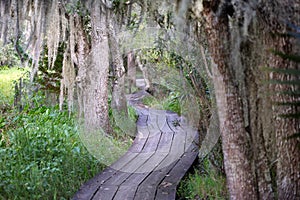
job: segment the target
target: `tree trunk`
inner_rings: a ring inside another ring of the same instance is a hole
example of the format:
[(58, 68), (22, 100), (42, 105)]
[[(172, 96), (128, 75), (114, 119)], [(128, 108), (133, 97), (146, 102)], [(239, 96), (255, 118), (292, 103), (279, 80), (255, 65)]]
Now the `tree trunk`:
[(7, 37), (8, 25), (9, 24), (8, 22), (10, 9), (9, 6), (9, 2), (5, 1), (1, 1), (0, 4), (1, 5), (0, 8), (1, 8), (0, 11), (1, 22), (0, 23), (0, 30), (1, 32), (0, 37), (2, 44), (0, 45), (6, 45), (7, 41)]
[(116, 39), (115, 26), (114, 22), (111, 20), (109, 31), (109, 43), (111, 55), (111, 60), (112, 60), (111, 64), (113, 69), (113, 76), (112, 85), (113, 89), (112, 94), (112, 99), (111, 106), (113, 110), (113, 112), (118, 112), (114, 114), (120, 115), (124, 115), (124, 117), (127, 117), (128, 112), (127, 111), (127, 103), (125, 95), (125, 70), (121, 53), (120, 52), (118, 44)]
[(142, 56), (143, 56), (141, 51), (137, 53), (136, 60), (138, 66), (141, 71), (142, 71), (144, 80), (145, 82), (145, 90), (147, 90), (149, 92), (153, 92), (152, 83), (152, 78), (149, 72), (150, 70), (150, 64), (146, 61), (142, 60)]
[(86, 63), (85, 67), (86, 73), (84, 90), (83, 92), (84, 116), (86, 129), (102, 129), (107, 132), (109, 131), (108, 104), (108, 85), (109, 63), (109, 48), (108, 44), (107, 21), (107, 16), (103, 7), (99, 1), (94, 1), (92, 5), (91, 13), (92, 33), (92, 38), (91, 51)]
[(129, 85), (128, 84), (129, 92), (130, 93), (132, 92), (132, 88), (136, 87), (136, 65), (135, 63), (134, 52), (132, 51), (127, 54), (127, 74)]
[[(298, 25), (297, 17), (299, 13), (289, 11), (291, 3), (286, 1), (282, 4), (276, 1), (265, 1), (261, 3), (238, 1), (203, 1), (203, 12), (206, 22), (206, 28), (210, 50), (216, 66), (212, 68), (214, 84), (219, 115), (226, 173), (229, 192), (232, 199), (275, 199), (274, 191), (277, 183), (278, 199), (299, 199), (300, 174), (299, 139), (285, 139), (294, 133), (299, 132), (299, 120), (279, 117), (282, 114), (290, 114), (296, 111), (295, 107), (288, 106), (284, 107), (274, 106), (271, 102), (295, 102), (296, 99), (282, 95), (277, 94), (281, 91), (291, 91), (294, 86), (278, 84), (269, 86), (262, 82), (268, 80), (268, 76), (264, 76), (263, 66), (285, 69), (290, 68), (297, 68), (297, 65), (273, 55), (268, 50), (273, 49), (288, 53), (296, 54), (295, 47), (296, 42), (291, 38), (279, 36), (286, 34), (286, 19), (290, 19), (290, 23)], [(296, 77), (271, 73), (270, 78), (278, 80), (290, 80)], [(277, 177), (271, 175), (274, 163), (276, 163), (276, 171)], [(300, 4), (293, 1), (297, 8)], [(266, 95), (267, 90), (273, 96)]]
[[(275, 132), (276, 142), (275, 148), (277, 153), (276, 156), (276, 180), (278, 196), (279, 199), (300, 199), (300, 137), (288, 139), (292, 135), (300, 132), (299, 119), (291, 117), (282, 117), (285, 115), (295, 114), (297, 111), (297, 107), (290, 104), (283, 106), (279, 106), (273, 105)], [(300, 14), (300, 1), (277, 1), (266, 1), (258, 7), (259, 14), (261, 17), (261, 23), (267, 33), (266, 34), (265, 45), (270, 49), (291, 55), (300, 55), (299, 40), (287, 35), (288, 31), (293, 32), (298, 31), (289, 27), (289, 24), (297, 26), (299, 30), (300, 24), (299, 18)], [(299, 96), (285, 95), (284, 92), (290, 92), (298, 90), (296, 85), (292, 84), (280, 84), (279, 82), (270, 86), (272, 101), (276, 103), (280, 103), (299, 102)], [(269, 52), (266, 62), (268, 67), (281, 70), (294, 69), (300, 70), (299, 64), (288, 59), (284, 59)], [(291, 74), (274, 73), (274, 72), (269, 75), (271, 80), (282, 81), (292, 81), (299, 80), (299, 76)]]
[[(229, 192), (232, 199), (256, 199), (258, 198), (255, 185), (256, 180), (255, 177), (254, 169), (251, 162), (252, 154), (249, 134), (246, 132), (244, 119), (243, 106), (236, 81), (233, 72), (234, 67), (230, 61), (230, 37), (229, 22), (227, 17), (227, 13), (217, 18), (216, 17), (212, 7), (207, 7), (205, 11), (205, 15), (207, 22), (207, 29), (208, 37), (210, 38), (209, 43), (213, 58), (216, 65), (212, 67), (213, 77), (213, 81), (215, 89), (220, 124), (220, 128), (222, 139), (222, 145), (224, 156), (224, 162)], [(221, 5), (213, 5), (218, 7)]]

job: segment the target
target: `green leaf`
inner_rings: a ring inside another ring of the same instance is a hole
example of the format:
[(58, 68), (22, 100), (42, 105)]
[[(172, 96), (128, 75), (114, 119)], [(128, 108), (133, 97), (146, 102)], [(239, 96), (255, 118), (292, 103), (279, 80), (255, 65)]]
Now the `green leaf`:
[(292, 139), (299, 138), (300, 136), (300, 132), (296, 133), (295, 133), (292, 135), (287, 137), (287, 139)]
[(280, 117), (285, 118), (300, 118), (300, 113), (292, 113), (290, 114), (285, 114), (279, 115)]
[(273, 68), (266, 68), (268, 67), (264, 68), (264, 70), (272, 72), (275, 72), (283, 74), (296, 75), (300, 75), (300, 70), (298, 69), (289, 69)]
[(299, 55), (287, 54), (284, 53), (280, 51), (275, 50), (271, 50), (271, 52), (275, 54), (276, 55), (277, 55), (286, 60), (294, 61), (295, 62), (300, 63), (300, 57)]
[(300, 97), (300, 90), (295, 90), (297, 91), (283, 91), (277, 93), (279, 94), (292, 96), (290, 97)]
[(300, 102), (298, 101), (294, 101), (296, 102), (275, 102), (276, 105), (281, 106), (300, 106)]
[(300, 85), (300, 80), (293, 80), (289, 81), (277, 80), (270, 80), (268, 81), (267, 82), (267, 83), (271, 84), (275, 84), (290, 85)]

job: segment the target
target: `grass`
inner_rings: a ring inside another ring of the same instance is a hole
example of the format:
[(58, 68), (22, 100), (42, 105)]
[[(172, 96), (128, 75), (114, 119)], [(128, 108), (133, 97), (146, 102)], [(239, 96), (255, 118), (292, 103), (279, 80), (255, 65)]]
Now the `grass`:
[(26, 71), (29, 71), (27, 69), (19, 68), (15, 67), (13, 68), (1, 68), (0, 73), (0, 104), (12, 104), (13, 100), (14, 88), (14, 82), (18, 80)]
[[(78, 127), (74, 117), (69, 117), (68, 112), (60, 112), (58, 107), (51, 107), (41, 106), (4, 119), (0, 119), (2, 121), (0, 129), (2, 137), (0, 145), (0, 199), (69, 199), (79, 188), (81, 184), (93, 176), (103, 168), (102, 164), (91, 156), (82, 144), (78, 135)], [(10, 127), (4, 129), (3, 125)]]
[(68, 112), (60, 112), (58, 106), (45, 106), (45, 101), (44, 97), (38, 94), (30, 100), (35, 104), (34, 108), (29, 102), (21, 113), (14, 110), (12, 104), (14, 96), (13, 86), (14, 81), (19, 79), (26, 70), (15, 68), (7, 69), (0, 69), (0, 114), (0, 154), (0, 199), (67, 199), (71, 198), (81, 185), (105, 167), (88, 152), (82, 143), (79, 136), (79, 127), (75, 116), (69, 116)]
[(143, 98), (142, 103), (143, 101), (143, 104), (155, 109), (161, 110), (165, 110), (172, 111), (179, 114), (180, 116), (181, 112), (181, 107), (179, 99), (179, 94), (174, 92), (169, 92), (171, 93), (167, 96), (166, 97), (162, 96), (157, 98), (153, 96), (148, 96)]
[(229, 199), (227, 192), (226, 185), (226, 181), (225, 177), (214, 170), (207, 159), (202, 163), (202, 170), (198, 169), (192, 174), (191, 174), (182, 181), (178, 189), (177, 195), (179, 196), (179, 199), (191, 199), (195, 200), (210, 199), (215, 199), (222, 200)]

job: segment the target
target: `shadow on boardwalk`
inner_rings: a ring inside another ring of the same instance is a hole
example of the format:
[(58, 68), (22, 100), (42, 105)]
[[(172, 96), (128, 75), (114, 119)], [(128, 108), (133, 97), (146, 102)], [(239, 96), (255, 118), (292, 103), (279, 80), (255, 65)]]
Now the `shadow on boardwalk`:
[(160, 200), (168, 199), (172, 200), (176, 198), (176, 189), (178, 184), (195, 160), (198, 154), (198, 133), (193, 129), (184, 123), (180, 116), (175, 113), (147, 108), (139, 103), (139, 99), (146, 94), (143, 90), (139, 92), (128, 96), (129, 103), (135, 107), (139, 115), (137, 123), (137, 134), (132, 146), (120, 159), (90, 180), (83, 185), (73, 198), (75, 200), (88, 200), (92, 199), (97, 200), (127, 200), (151, 200), (155, 199)]

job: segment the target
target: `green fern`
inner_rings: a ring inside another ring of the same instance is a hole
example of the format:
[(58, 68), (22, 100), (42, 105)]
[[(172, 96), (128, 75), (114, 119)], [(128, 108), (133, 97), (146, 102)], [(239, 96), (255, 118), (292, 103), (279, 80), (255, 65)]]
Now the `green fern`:
[[(270, 72), (273, 72), (285, 75), (293, 76), (295, 80), (271, 80), (267, 83), (271, 84), (289, 85), (296, 89), (292, 90), (294, 91), (289, 90), (277, 92), (277, 94), (282, 95), (287, 95), (297, 100), (290, 102), (274, 102), (275, 105), (280, 106), (290, 106), (294, 108), (295, 112), (293, 113), (279, 115), (279, 117), (292, 119), (299, 120), (300, 118), (300, 103), (299, 99), (300, 95), (300, 69), (290, 69), (270, 68), (265, 69)], [(273, 54), (278, 56), (285, 60), (287, 60), (293, 62), (297, 64), (300, 64), (300, 55), (288, 54), (285, 53), (280, 51), (274, 50), (270, 50)], [(298, 33), (300, 29), (300, 27), (290, 24), (288, 24), (288, 26), (296, 31), (296, 33), (291, 32), (287, 35), (285, 36), (289, 37), (293, 37), (298, 40), (300, 41), (300, 34)], [(292, 139), (299, 138), (300, 136), (300, 132), (297, 132), (288, 137), (287, 139)]]

